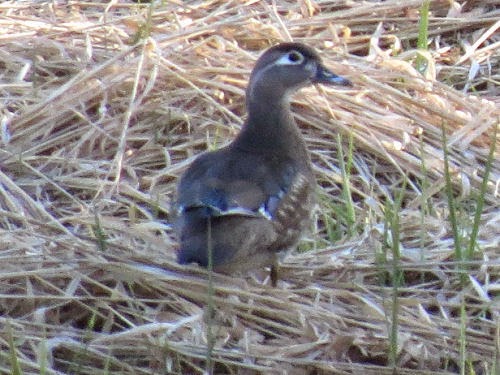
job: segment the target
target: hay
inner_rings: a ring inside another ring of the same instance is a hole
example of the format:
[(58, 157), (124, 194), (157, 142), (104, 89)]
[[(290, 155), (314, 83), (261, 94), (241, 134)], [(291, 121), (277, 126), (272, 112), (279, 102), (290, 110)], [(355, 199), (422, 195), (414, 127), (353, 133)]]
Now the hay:
[[(446, 128), (454, 192), (463, 205), (472, 204), (481, 184), (494, 129), (498, 124), (499, 38), (497, 1), (471, 2), (472, 6), (440, 1), (431, 3), (427, 78), (416, 71), (414, 63), (420, 1), (342, 2), (293, 1), (240, 3), (217, 1), (164, 2), (153, 7), (125, 2), (3, 2), (0, 6), (1, 117), (0, 180), (0, 272), (1, 372), (12, 373), (16, 363), (24, 373), (126, 373), (203, 373), (207, 349), (206, 322), (206, 272), (196, 267), (179, 267), (175, 262), (175, 240), (168, 225), (168, 209), (178, 176), (199, 152), (227, 144), (242, 126), (244, 90), (250, 69), (261, 50), (281, 40), (293, 39), (317, 47), (329, 67), (355, 82), (352, 89), (309, 88), (296, 95), (292, 104), (312, 155), (320, 188), (321, 203), (316, 228), (303, 245), (314, 250), (291, 254), (284, 260), (279, 288), (271, 289), (263, 271), (236, 277), (215, 275), (215, 373), (363, 374), (394, 374), (388, 360), (393, 291), (389, 283), (391, 256), (383, 263), (385, 208), (405, 188), (400, 218), (401, 264), (405, 284), (398, 289), (397, 374), (456, 373), (463, 362), (477, 373), (493, 373), (499, 352), (499, 231), (498, 186), (500, 167), (496, 153), (487, 187), (476, 256), (468, 265), (467, 282), (461, 283), (446, 205), (441, 126)], [(340, 133), (344, 156), (351, 136), (355, 146), (351, 183), (358, 230), (350, 237), (329, 208), (343, 203), (337, 139)], [(328, 228), (328, 217), (340, 226), (341, 239), (332, 243)], [(461, 355), (460, 343), (466, 342), (466, 360)], [(460, 219), (468, 223), (471, 213)]]

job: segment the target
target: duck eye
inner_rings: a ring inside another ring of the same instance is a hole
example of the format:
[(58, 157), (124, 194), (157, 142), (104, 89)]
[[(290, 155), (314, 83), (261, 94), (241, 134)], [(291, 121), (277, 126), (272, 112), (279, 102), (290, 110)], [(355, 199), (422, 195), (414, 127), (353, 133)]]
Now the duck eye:
[(300, 64), (304, 60), (304, 56), (300, 53), (296, 51), (291, 51), (288, 55), (288, 59), (291, 63), (296, 64)]
[(277, 65), (299, 65), (303, 63), (305, 59), (304, 55), (296, 50), (292, 50), (282, 55), (281, 56), (276, 62)]

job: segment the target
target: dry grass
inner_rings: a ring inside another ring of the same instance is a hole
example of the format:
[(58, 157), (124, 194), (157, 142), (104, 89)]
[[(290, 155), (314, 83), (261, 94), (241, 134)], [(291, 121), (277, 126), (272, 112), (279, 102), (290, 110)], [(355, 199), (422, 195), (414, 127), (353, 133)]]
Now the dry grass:
[[(166, 220), (177, 177), (197, 153), (229, 142), (242, 124), (244, 90), (250, 69), (262, 49), (290, 37), (317, 47), (329, 67), (355, 82), (352, 90), (306, 89), (295, 97), (294, 108), (313, 156), (322, 201), (315, 230), (302, 246), (315, 249), (291, 255), (284, 260), (280, 285), (275, 290), (261, 274), (215, 278), (215, 373), (266, 374), (436, 374), (466, 371), (487, 375), (499, 370), (500, 330), (499, 196), (500, 163), (496, 153), (489, 178), (475, 256), (469, 262), (466, 281), (461, 280), (454, 252), (446, 197), (441, 127), (446, 127), (450, 165), (461, 227), (468, 231), (496, 125), (499, 119), (499, 4), (497, 0), (470, 1), (460, 10), (448, 1), (433, 1), (429, 28), (430, 46), (425, 79), (414, 68), (420, 1), (348, 2), (278, 1), (276, 7), (260, 2), (213, 1), (167, 2), (151, 7), (123, 1), (8, 1), (0, 4), (1, 128), (0, 179), (0, 372), (32, 374), (97, 374), (203, 373), (207, 344), (204, 308), (207, 298), (205, 272), (195, 267), (179, 267), (175, 262), (175, 242)], [(393, 201), (405, 188), (400, 217), (401, 258), (397, 267), (405, 279), (396, 292), (391, 285), (391, 260), (383, 234), (388, 203)], [(350, 135), (355, 147), (350, 181), (355, 215), (354, 232), (331, 214), (344, 206), (336, 140), (340, 133), (345, 156)], [(391, 323), (397, 324), (396, 370), (389, 366)], [(392, 322), (393, 292), (398, 294), (397, 322)], [(332, 243), (331, 224), (341, 236)]]

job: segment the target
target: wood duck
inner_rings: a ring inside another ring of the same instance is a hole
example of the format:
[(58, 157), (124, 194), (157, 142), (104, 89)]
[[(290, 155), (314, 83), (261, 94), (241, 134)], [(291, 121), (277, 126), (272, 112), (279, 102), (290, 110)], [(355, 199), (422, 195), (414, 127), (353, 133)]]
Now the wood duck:
[(178, 186), (176, 208), (177, 216), (175, 226), (180, 242), (177, 261), (181, 264), (196, 263), (204, 267), (211, 267), (215, 272), (230, 273), (270, 266), (272, 283), (276, 284), (277, 253), (295, 247), (305, 229), (309, 227), (314, 203), (315, 182), (310, 159), (303, 139), (290, 111), (289, 96), (302, 87), (316, 83), (349, 86), (351, 81), (334, 74), (323, 65), (317, 53), (311, 48), (299, 43), (282, 43), (267, 50), (258, 60), (251, 74), (246, 93), (246, 103), (248, 117), (241, 131), (231, 144), (219, 150), (202, 154), (196, 158), (181, 178)]

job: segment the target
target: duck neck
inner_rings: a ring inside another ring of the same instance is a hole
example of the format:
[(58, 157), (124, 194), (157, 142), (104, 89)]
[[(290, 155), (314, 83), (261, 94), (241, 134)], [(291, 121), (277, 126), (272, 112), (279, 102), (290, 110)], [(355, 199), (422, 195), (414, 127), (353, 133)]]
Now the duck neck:
[(284, 97), (277, 99), (264, 96), (258, 96), (259, 100), (253, 99), (252, 95), (247, 102), (248, 118), (244, 125), (242, 130), (234, 142), (235, 147), (249, 151), (257, 151), (268, 153), (277, 153), (289, 155), (295, 155), (305, 153), (305, 147), (292, 115), (288, 98)]

